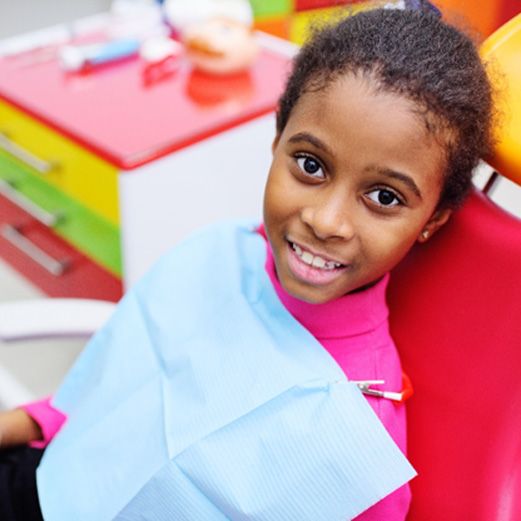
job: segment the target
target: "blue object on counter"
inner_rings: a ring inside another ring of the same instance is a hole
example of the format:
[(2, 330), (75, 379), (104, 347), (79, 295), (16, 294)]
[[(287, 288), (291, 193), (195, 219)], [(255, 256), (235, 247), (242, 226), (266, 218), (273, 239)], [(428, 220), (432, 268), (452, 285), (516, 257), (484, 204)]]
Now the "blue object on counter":
[(63, 47), (60, 51), (60, 61), (64, 69), (68, 71), (77, 71), (89, 66), (95, 66), (119, 60), (136, 54), (139, 50), (141, 42), (136, 38), (125, 38), (92, 45), (68, 45)]
[(88, 58), (89, 62), (94, 65), (96, 64), (100, 64), (116, 60), (136, 54), (138, 52), (140, 45), (140, 41), (137, 39), (123, 39), (121, 40), (114, 40), (101, 45), (97, 50), (97, 52), (93, 52)]

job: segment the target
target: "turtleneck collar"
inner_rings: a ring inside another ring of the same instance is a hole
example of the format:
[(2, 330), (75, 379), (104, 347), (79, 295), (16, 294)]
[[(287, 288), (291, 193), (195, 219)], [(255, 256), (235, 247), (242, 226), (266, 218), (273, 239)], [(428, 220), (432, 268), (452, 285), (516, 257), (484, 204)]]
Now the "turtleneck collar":
[[(268, 239), (267, 243), (266, 270), (281, 301), (288, 311), (307, 329), (318, 339), (348, 337), (364, 334), (375, 329), (387, 320), (388, 312), (385, 295), (389, 274), (385, 275), (382, 279), (368, 289), (354, 293), (348, 294), (336, 300), (321, 304), (313, 304), (297, 299), (286, 292), (278, 280), (272, 251)], [(261, 227), (260, 232), (266, 240), (264, 231)]]

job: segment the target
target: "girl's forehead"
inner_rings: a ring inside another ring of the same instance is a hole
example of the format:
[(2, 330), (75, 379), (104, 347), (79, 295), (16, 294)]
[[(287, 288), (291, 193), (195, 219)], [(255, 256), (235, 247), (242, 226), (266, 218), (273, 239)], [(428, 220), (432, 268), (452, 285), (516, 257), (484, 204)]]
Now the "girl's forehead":
[(419, 116), (426, 124), (427, 130), (434, 131), (439, 128), (445, 130), (448, 126), (443, 113), (436, 113), (432, 107), (428, 107), (426, 100), (422, 100), (422, 96), (429, 96), (421, 89), (413, 89), (409, 86), (405, 86), (398, 82), (394, 84), (388, 84), (379, 77), (378, 67), (368, 70), (350, 70), (340, 73), (317, 76), (308, 80), (302, 90), (293, 108), (308, 98), (325, 99), (332, 90), (341, 100), (345, 97), (371, 97), (399, 104), (405, 109)]
[(401, 129), (401, 134), (410, 133), (413, 138), (431, 139), (435, 128), (438, 128), (437, 117), (425, 109), (421, 103), (413, 100), (404, 95), (382, 87), (381, 83), (370, 76), (364, 75), (345, 74), (339, 76), (318, 88), (310, 88), (305, 90), (294, 107), (288, 121), (290, 127), (296, 124), (301, 125), (322, 125), (332, 130), (336, 127), (343, 127), (347, 130), (354, 130), (357, 125), (376, 131), (381, 127), (391, 129)]
[(374, 165), (383, 168), (408, 172), (426, 171), (441, 181), (445, 169), (446, 141), (439, 139), (438, 133), (433, 132), (426, 123), (425, 112), (419, 105), (405, 96), (381, 89), (364, 77), (345, 75), (336, 79), (320, 90), (308, 90), (295, 105), (283, 134), (283, 140), (295, 142), (304, 135), (311, 145), (319, 143), (325, 157), (341, 165), (361, 171), (370, 169)]

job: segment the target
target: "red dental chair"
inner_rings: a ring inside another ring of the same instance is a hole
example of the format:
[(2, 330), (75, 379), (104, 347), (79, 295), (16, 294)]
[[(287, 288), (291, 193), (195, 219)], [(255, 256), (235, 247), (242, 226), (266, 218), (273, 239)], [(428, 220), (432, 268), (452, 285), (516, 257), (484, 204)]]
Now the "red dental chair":
[[(431, 241), (414, 249), (392, 274), (389, 296), (392, 332), (400, 352), (405, 372), (411, 377), (415, 393), (408, 403), (409, 456), (419, 475), (411, 483), (413, 502), (407, 521), (521, 521), (521, 221), (495, 205), (485, 194), (475, 191), (465, 205)], [(506, 73), (509, 86), (508, 120), (494, 156), (488, 161), (504, 176), (521, 185), (521, 14), (488, 38), (481, 51), (486, 58), (493, 56)]]

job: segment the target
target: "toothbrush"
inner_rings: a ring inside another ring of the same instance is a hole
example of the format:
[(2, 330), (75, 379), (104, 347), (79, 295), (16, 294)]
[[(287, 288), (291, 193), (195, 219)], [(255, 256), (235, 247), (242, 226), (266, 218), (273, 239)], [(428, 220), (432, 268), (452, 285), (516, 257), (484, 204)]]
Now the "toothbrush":
[(97, 44), (85, 45), (66, 45), (60, 49), (59, 56), (62, 67), (67, 71), (78, 71), (90, 66), (94, 66), (108, 63), (122, 59), (136, 54), (139, 50), (141, 43), (139, 39), (133, 38), (125, 38)]

